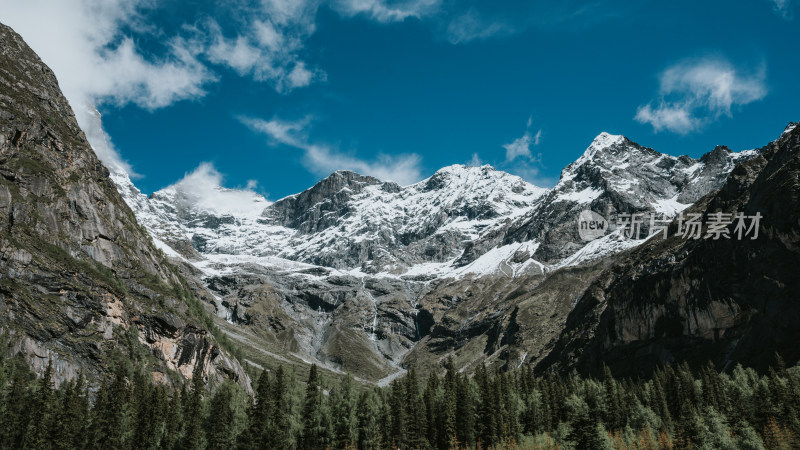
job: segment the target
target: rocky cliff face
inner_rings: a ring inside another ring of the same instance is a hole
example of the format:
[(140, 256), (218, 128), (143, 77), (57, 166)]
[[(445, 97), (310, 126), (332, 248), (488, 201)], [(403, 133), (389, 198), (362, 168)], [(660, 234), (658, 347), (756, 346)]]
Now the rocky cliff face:
[[(568, 319), (564, 330), (539, 368), (578, 369), (585, 371), (599, 371), (602, 364), (608, 364), (617, 375), (647, 374), (657, 366), (678, 361), (701, 364), (710, 359), (721, 369), (740, 363), (764, 369), (773, 362), (775, 352), (779, 352), (790, 365), (800, 360), (800, 352), (795, 344), (800, 336), (797, 326), (800, 320), (798, 268), (800, 263), (800, 131), (791, 123), (780, 138), (758, 152), (758, 156), (736, 167), (720, 190), (702, 198), (685, 213), (702, 215), (705, 223), (698, 239), (688, 239), (678, 234), (678, 222), (671, 224), (669, 239), (655, 239), (626, 255), (602, 273), (581, 297)], [(718, 213), (734, 216), (740, 212), (747, 218), (741, 230), (737, 219), (722, 228), (731, 237), (715, 239), (708, 222)], [(755, 225), (752, 218), (758, 214), (762, 216)]]
[(228, 376), (248, 386), (247, 378), (238, 362), (219, 349), (214, 339), (187, 310), (183, 281), (155, 246), (119, 194), (107, 171), (92, 151), (52, 73), (14, 31), (0, 23), (0, 312), (0, 328), (11, 340), (12, 351), (22, 353), (36, 369), (46, 365), (52, 358), (59, 380), (83, 370), (93, 377), (105, 374), (114, 358), (122, 355), (148, 367), (159, 382), (177, 382), (190, 375), (198, 364), (211, 381)]

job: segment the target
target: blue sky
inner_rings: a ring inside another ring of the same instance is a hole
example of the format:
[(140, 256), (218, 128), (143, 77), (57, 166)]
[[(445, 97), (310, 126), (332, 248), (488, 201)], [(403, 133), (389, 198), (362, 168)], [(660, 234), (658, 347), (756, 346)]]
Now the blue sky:
[[(787, 122), (800, 120), (800, 60), (796, 56), (800, 33), (797, 0), (630, 2), (491, 2), (432, 0), (387, 1), (383, 0), (281, 0), (212, 2), (93, 0), (0, 0), (0, 21), (14, 27), (53, 69), (103, 161), (128, 168), (141, 191), (149, 193), (175, 182), (205, 162), (213, 163), (210, 181), (254, 189), (274, 200), (306, 188), (336, 169), (350, 169), (406, 184), (427, 177), (440, 167), (457, 163), (487, 163), (545, 187), (554, 185), (562, 168), (577, 158), (600, 131), (624, 135), (641, 144), (666, 153), (696, 157), (722, 143), (737, 151), (761, 146), (778, 136)], [(90, 130), (92, 105), (103, 114), (103, 130)]]

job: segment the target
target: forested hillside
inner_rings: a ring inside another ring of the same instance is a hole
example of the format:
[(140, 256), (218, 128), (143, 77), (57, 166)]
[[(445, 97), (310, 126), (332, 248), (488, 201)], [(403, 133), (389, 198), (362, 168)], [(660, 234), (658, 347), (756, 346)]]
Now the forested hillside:
[(585, 449), (590, 448), (645, 449), (719, 448), (726, 449), (787, 449), (800, 447), (800, 422), (796, 411), (800, 401), (800, 367), (785, 368), (780, 357), (766, 375), (738, 366), (730, 374), (717, 372), (712, 364), (695, 373), (685, 365), (657, 370), (650, 380), (615, 380), (607, 369), (603, 380), (576, 376), (539, 378), (527, 367), (502, 373), (479, 368), (474, 377), (457, 372), (452, 364), (443, 375), (432, 374), (427, 380), (420, 380), (413, 369), (386, 388), (366, 388), (349, 378), (334, 382), (324, 381), (313, 365), (305, 384), (281, 367), (273, 373), (261, 372), (253, 400), (236, 383), (223, 384), (212, 393), (206, 392), (202, 382), (193, 382), (190, 388), (174, 392), (152, 384), (150, 377), (129, 367), (118, 367), (114, 378), (102, 384), (96, 392), (79, 377), (54, 389), (50, 369), (38, 380), (22, 359), (4, 359), (0, 380), (0, 447), (11, 449), (87, 448), (250, 449), (449, 449), (456, 448)]

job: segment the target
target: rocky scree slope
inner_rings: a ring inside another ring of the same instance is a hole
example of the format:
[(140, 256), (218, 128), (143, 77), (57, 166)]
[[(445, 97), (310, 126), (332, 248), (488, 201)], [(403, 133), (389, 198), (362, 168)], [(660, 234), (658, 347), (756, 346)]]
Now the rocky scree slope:
[(176, 383), (191, 376), (197, 365), (211, 383), (228, 377), (248, 387), (250, 382), (239, 363), (223, 351), (196, 315), (188, 311), (185, 286), (118, 193), (106, 169), (96, 157), (79, 126), (51, 71), (12, 29), (0, 24), (0, 330), (10, 341), (12, 353), (21, 354), (39, 371), (52, 359), (57, 381), (76, 376), (80, 370), (93, 379), (109, 372), (114, 359), (129, 359), (150, 369), (156, 382)]
[(752, 239), (753, 233), (739, 241), (735, 222), (727, 227), (732, 239), (707, 239), (707, 225), (703, 227), (703, 239), (686, 239), (676, 234), (678, 223), (672, 223), (668, 240), (655, 239), (631, 252), (604, 271), (580, 298), (548, 356), (539, 365), (540, 370), (567, 370), (576, 368), (582, 371), (600, 372), (604, 363), (618, 375), (646, 375), (659, 365), (682, 361), (698, 366), (711, 359), (719, 369), (728, 369), (738, 363), (763, 369), (774, 363), (774, 352), (781, 354), (788, 364), (795, 364), (800, 358), (797, 342), (800, 336), (797, 325), (800, 321), (800, 285), (797, 275), (800, 258), (800, 129), (791, 123), (780, 138), (759, 151), (757, 156), (736, 167), (721, 188), (697, 202), (686, 212), (708, 214), (741, 212), (748, 216), (761, 215), (757, 239)]

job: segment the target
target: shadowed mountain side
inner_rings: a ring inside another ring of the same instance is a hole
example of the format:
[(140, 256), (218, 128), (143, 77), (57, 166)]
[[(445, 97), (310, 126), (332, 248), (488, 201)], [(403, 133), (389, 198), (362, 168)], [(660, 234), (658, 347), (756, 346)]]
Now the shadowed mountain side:
[(546, 359), (537, 366), (539, 370), (578, 368), (580, 372), (599, 373), (605, 363), (617, 375), (646, 375), (659, 365), (684, 361), (696, 366), (712, 360), (718, 368), (729, 369), (738, 363), (763, 369), (773, 362), (776, 351), (791, 365), (800, 360), (800, 348), (796, 344), (800, 338), (800, 279), (797, 274), (800, 262), (800, 130), (792, 124), (780, 138), (761, 150), (761, 156), (737, 166), (721, 189), (700, 200), (686, 213), (743, 213), (748, 216), (762, 214), (757, 239), (751, 239), (753, 233), (738, 240), (734, 224), (727, 227), (732, 239), (685, 239), (675, 235), (677, 223), (671, 225), (669, 239), (657, 238), (634, 250), (605, 271), (581, 298), (567, 320), (565, 328)]

